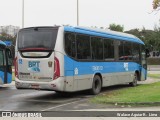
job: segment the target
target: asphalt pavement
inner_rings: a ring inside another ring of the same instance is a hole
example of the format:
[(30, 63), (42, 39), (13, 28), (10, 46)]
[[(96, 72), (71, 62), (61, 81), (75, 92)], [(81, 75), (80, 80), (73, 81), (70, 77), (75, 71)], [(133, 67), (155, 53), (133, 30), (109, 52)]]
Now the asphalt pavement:
[[(30, 90), (25, 90), (23, 89), (17, 90), (14, 85), (14, 80), (11, 84), (7, 84), (0, 87), (0, 111), (37, 111), (41, 111), (52, 110), (49, 108), (57, 108), (57, 107), (65, 105), (74, 103), (74, 102), (82, 100), (82, 99), (86, 99), (91, 96), (89, 96), (82, 92), (78, 93), (74, 93), (68, 96), (63, 96), (65, 95), (58, 94), (53, 91), (48, 91)], [(52, 109), (55, 110), (57, 109)]]

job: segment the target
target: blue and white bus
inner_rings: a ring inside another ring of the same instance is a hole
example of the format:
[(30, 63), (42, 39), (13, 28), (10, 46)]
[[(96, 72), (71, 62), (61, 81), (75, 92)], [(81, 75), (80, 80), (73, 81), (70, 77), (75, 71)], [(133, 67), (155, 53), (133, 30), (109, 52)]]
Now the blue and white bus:
[(70, 92), (90, 89), (92, 94), (98, 94), (101, 90), (102, 86), (103, 87), (125, 83), (129, 83), (132, 87), (137, 85), (137, 81), (146, 80), (147, 72), (146, 56), (145, 47), (144, 43), (138, 38), (132, 35), (127, 34), (108, 30), (104, 30), (80, 27), (60, 26), (56, 26), (54, 27), (34, 27), (21, 29), (18, 34), (17, 41), (16, 39), (15, 58), (16, 63), (15, 66), (15, 79), (16, 83), (15, 84), (18, 89), (23, 88), (45, 90), (51, 90), (59, 92)]
[(6, 46), (5, 42), (4, 42), (0, 40), (0, 85), (7, 84), (12, 82), (12, 57), (11, 50)]

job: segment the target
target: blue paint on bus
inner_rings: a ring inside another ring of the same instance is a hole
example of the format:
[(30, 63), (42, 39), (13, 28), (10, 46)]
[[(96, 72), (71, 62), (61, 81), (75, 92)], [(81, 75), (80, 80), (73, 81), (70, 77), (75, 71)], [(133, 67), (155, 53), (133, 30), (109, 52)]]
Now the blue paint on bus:
[[(140, 65), (138, 63), (134, 62), (94, 62), (95, 61), (91, 62), (79, 62), (72, 59), (67, 56), (64, 57), (65, 65), (65, 70), (69, 70), (74, 72), (74, 69), (77, 68), (78, 70), (78, 75), (95, 74), (93, 73), (98, 72), (102, 74), (109, 73), (131, 72), (135, 72), (136, 70), (140, 71), (142, 69)], [(66, 72), (65, 76), (72, 76), (74, 75), (70, 72)], [(125, 63), (129, 64), (128, 65), (127, 70), (124, 65)], [(144, 72), (146, 71), (144, 68)]]
[(135, 42), (141, 44), (145, 45), (143, 44), (145, 43), (138, 38), (132, 35), (131, 35), (124, 33), (117, 32), (111, 31), (109, 30), (104, 32), (93, 30), (82, 28), (76, 27), (67, 27), (69, 26), (65, 27), (64, 28), (65, 31), (78, 33), (91, 35), (96, 36), (102, 37), (115, 39), (122, 40), (130, 41)]

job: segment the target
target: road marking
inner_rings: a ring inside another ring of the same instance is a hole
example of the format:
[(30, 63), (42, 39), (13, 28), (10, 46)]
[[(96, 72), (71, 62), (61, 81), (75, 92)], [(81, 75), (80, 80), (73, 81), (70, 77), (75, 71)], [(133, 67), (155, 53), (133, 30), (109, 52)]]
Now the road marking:
[(41, 110), (42, 111), (46, 111), (57, 108), (71, 104), (78, 102), (80, 102), (85, 100), (87, 99), (83, 99), (83, 100), (74, 101), (69, 103), (63, 104), (56, 106), (45, 109)]
[(52, 101), (54, 100), (47, 100), (49, 101), (45, 100), (39, 100), (29, 99), (31, 100), (27, 100), (25, 101), (38, 102), (51, 103), (57, 103), (55, 104), (60, 103), (58, 104), (66, 102), (71, 102), (75, 101), (75, 99), (63, 100), (64, 101), (60, 100), (54, 101), (56, 100)]

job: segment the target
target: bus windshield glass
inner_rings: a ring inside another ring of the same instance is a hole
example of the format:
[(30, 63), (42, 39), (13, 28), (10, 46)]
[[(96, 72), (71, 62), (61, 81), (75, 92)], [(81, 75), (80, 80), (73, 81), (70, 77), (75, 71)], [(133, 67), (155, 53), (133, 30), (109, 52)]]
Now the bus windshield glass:
[(46, 28), (40, 27), (42, 28), (33, 28), (23, 29), (19, 32), (18, 37), (18, 49), (21, 50), (31, 48), (42, 48), (52, 50), (54, 50), (55, 43), (56, 41), (58, 28)]

